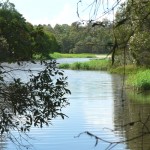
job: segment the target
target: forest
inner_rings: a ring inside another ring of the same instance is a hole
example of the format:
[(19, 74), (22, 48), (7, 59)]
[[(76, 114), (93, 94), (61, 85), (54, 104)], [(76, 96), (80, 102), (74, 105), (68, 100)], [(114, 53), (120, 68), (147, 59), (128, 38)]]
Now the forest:
[[(1, 18), (0, 24), (1, 30), (1, 53), (3, 53), (1, 60), (6, 60), (6, 58), (10, 59), (10, 57), (15, 59), (16, 58), (19, 60), (26, 60), (31, 59), (34, 55), (39, 54), (46, 57), (51, 53), (55, 52), (66, 53), (94, 53), (99, 54), (108, 53), (110, 50), (109, 44), (112, 44), (112, 40), (110, 31), (111, 25), (109, 20), (105, 19), (104, 22), (106, 27), (92, 27), (92, 24), (84, 25), (77, 23), (79, 22), (74, 22), (71, 26), (66, 24), (61, 25), (57, 24), (52, 28), (50, 24), (48, 25), (38, 25), (33, 26), (31, 23), (27, 22), (19, 12), (15, 9), (14, 4), (6, 3), (1, 6), (1, 10), (0, 14)], [(21, 53), (25, 54), (22, 59)]]
[(116, 63), (118, 60), (121, 64), (124, 56), (127, 63), (135, 64), (144, 66), (149, 67), (150, 65), (150, 54), (149, 50), (150, 46), (149, 41), (150, 37), (149, 32), (149, 24), (150, 20), (149, 11), (149, 1), (128, 1), (127, 3), (123, 3), (118, 9), (115, 16), (116, 17), (115, 21), (110, 21), (106, 18), (101, 21), (90, 21), (86, 23), (82, 22), (75, 22), (70, 25), (64, 24), (61, 25), (57, 24), (53, 27), (50, 24), (46, 25), (33, 25), (25, 20), (25, 18), (16, 10), (14, 5), (8, 2), (1, 4), (0, 15), (0, 29), (1, 27), (0, 36), (1, 43), (0, 46), (0, 51), (3, 55), (0, 56), (1, 61), (30, 60), (34, 55), (39, 54), (43, 56), (48, 57), (50, 53), (56, 52), (65, 53), (84, 53), (107, 54), (112, 53), (116, 58)]

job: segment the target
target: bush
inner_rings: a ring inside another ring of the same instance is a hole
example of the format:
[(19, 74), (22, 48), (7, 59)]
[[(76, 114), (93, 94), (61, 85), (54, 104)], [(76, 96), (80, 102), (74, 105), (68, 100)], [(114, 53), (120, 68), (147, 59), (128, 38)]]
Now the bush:
[(146, 90), (150, 90), (150, 69), (148, 69), (144, 71), (141, 70), (139, 71), (135, 74), (129, 75), (128, 79), (127, 80), (127, 85), (133, 86), (135, 90), (140, 91), (138, 90), (143, 90), (141, 91)]

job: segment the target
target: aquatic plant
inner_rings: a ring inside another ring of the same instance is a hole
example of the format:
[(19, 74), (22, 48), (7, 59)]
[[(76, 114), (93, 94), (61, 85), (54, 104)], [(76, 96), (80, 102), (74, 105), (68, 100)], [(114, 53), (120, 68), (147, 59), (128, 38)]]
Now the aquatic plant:
[(142, 90), (150, 90), (150, 69), (145, 69), (147, 70), (141, 70), (134, 74), (129, 75), (127, 81), (127, 85), (129, 85), (133, 87), (134, 87), (134, 89), (138, 91), (140, 90), (144, 91)]
[(80, 70), (108, 70), (110, 68), (111, 64), (109, 60), (105, 59), (95, 59), (85, 62), (77, 62), (70, 64), (61, 64), (60, 63), (59, 68), (67, 69)]

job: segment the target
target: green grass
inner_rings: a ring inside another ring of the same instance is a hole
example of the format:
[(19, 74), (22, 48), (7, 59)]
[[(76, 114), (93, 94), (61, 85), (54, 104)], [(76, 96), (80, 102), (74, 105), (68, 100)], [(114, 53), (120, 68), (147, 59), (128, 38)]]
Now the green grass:
[[(129, 65), (125, 67), (125, 73), (127, 76), (126, 85), (131, 88), (137, 91), (145, 91), (150, 90), (150, 69), (140, 68), (133, 65)], [(65, 69), (80, 70), (102, 70), (112, 72), (110, 73), (124, 74), (124, 67), (122, 66), (116, 67), (112, 67), (111, 65), (111, 61), (110, 61), (106, 59), (101, 60), (99, 59), (92, 60), (87, 62), (76, 62), (72, 64), (61, 64), (60, 63), (59, 68)]]
[(60, 63), (59, 68), (65, 69), (80, 70), (108, 70), (109, 67), (110, 69), (110, 61), (105, 59), (101, 60), (97, 59), (98, 60), (92, 60), (85, 62), (77, 62), (70, 64), (61, 64)]
[[(72, 64), (67, 64), (67, 63), (59, 65), (59, 68), (64, 69), (82, 70), (103, 70), (111, 72), (111, 73), (124, 74), (124, 70), (127, 77), (126, 84), (128, 87), (132, 88), (137, 91), (145, 91), (150, 90), (150, 69), (148, 69), (137, 67), (133, 65), (128, 65), (124, 67), (125, 66), (111, 66), (111, 61), (107, 59), (95, 59), (85, 62), (76, 62)], [(56, 58), (85, 58), (90, 57), (88, 58), (96, 57), (96, 55), (92, 54), (65, 54), (55, 53), (51, 55), (51, 57)], [(42, 57), (39, 55), (37, 55), (35, 56), (36, 60), (40, 59)]]
[(50, 54), (50, 58), (51, 57), (55, 59), (62, 58), (96, 58), (96, 55), (94, 54), (89, 54), (85, 53), (81, 54), (67, 54), (55, 52), (52, 54)]
[(110, 70), (111, 73), (124, 74), (124, 70), (125, 72), (125, 74), (127, 78), (126, 79), (126, 83), (127, 87), (134, 89), (136, 91), (145, 91), (150, 90), (150, 69), (149, 69), (138, 67), (134, 65), (127, 65), (127, 67), (126, 65), (124, 69), (124, 66), (112, 67)]
[(134, 74), (130, 74), (127, 79), (126, 84), (127, 82), (127, 85), (131, 86), (137, 91), (143, 91), (150, 90), (150, 69), (145, 69), (147, 70), (142, 70), (136, 71), (138, 72)]

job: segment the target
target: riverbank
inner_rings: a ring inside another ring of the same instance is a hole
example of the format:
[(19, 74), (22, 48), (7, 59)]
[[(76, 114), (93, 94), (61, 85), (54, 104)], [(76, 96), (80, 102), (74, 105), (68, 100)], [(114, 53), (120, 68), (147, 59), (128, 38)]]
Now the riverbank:
[(64, 69), (80, 70), (103, 70), (107, 71), (110, 67), (111, 66), (111, 62), (108, 60), (104, 59), (102, 60), (98, 59), (94, 59), (86, 62), (76, 62), (71, 64), (65, 63), (66, 64), (61, 64), (60, 63), (59, 68)]
[(113, 66), (111, 65), (111, 61), (108, 59), (94, 59), (87, 62), (77, 62), (70, 64), (64, 63), (66, 64), (61, 64), (60, 63), (59, 68), (64, 69), (82, 70), (96, 70), (109, 71), (110, 73), (121, 74), (121, 75), (125, 74), (127, 78), (126, 81), (126, 86), (129, 88), (131, 88), (136, 91), (145, 91), (150, 90), (150, 69), (139, 67), (133, 66), (135, 65), (117, 66)]
[(146, 91), (150, 90), (150, 69), (142, 67), (138, 67), (134, 65), (128, 65), (124, 66), (114, 67), (109, 70), (112, 73), (122, 74), (126, 75), (126, 86), (129, 88), (134, 90), (135, 91), (140, 92), (138, 91), (142, 92), (140, 91)]

